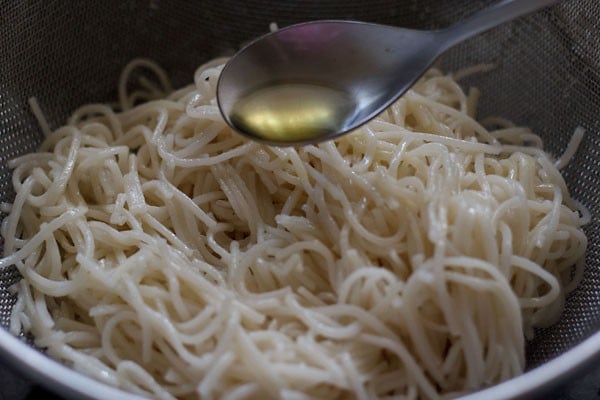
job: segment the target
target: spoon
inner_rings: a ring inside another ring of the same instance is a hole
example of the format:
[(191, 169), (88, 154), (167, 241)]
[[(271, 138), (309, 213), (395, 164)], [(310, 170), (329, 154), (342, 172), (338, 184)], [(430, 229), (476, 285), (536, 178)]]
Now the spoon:
[(503, 23), (550, 5), (558, 0), (503, 0), (446, 29), (431, 31), (414, 30), (354, 21), (326, 20), (297, 24), (260, 37), (241, 49), (225, 66), (221, 73), (217, 88), (217, 102), (225, 121), (240, 134), (257, 141), (272, 145), (304, 145), (336, 138), (364, 124), (375, 117), (407, 91), (441, 54), (456, 44)]

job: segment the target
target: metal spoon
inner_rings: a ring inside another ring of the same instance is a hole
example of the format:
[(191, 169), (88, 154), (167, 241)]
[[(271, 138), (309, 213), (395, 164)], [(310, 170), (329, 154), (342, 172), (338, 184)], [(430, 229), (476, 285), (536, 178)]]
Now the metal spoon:
[(436, 59), (440, 55), (454, 45), (503, 23), (550, 5), (558, 0), (503, 0), (446, 29), (431, 31), (414, 30), (354, 21), (316, 21), (291, 26), (258, 38), (238, 52), (225, 66), (218, 81), (217, 94), (218, 105), (225, 121), (239, 133), (254, 140), (273, 145), (302, 145), (331, 139), (353, 130), (376, 116), (408, 90)]

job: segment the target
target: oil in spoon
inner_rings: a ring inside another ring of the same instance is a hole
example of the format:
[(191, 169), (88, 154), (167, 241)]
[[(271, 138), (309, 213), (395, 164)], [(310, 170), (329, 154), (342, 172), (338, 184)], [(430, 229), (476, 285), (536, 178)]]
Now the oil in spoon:
[(356, 108), (355, 104), (350, 95), (342, 91), (320, 85), (300, 83), (281, 83), (262, 87), (243, 96), (234, 104), (231, 115), (231, 123), (239, 130), (248, 135), (269, 141), (284, 142), (294, 142), (308, 140), (335, 133), (349, 119)]

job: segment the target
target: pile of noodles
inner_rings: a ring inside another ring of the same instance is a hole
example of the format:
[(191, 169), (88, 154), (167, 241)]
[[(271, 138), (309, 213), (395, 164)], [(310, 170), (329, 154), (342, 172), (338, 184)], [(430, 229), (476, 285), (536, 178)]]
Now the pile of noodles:
[[(223, 59), (199, 67), (191, 86), (172, 92), (163, 71), (148, 61), (138, 59), (127, 67), (121, 80), (119, 112), (106, 105), (86, 105), (77, 110), (64, 126), (50, 132), (35, 100), (31, 103), (47, 136), (37, 153), (24, 155), (10, 162), (16, 197), (3, 224), (4, 254), (0, 266), (15, 265), (24, 278), (14, 287), (19, 299), (12, 310), (11, 331), (31, 333), (38, 347), (77, 370), (124, 390), (160, 398), (253, 399), (446, 398), (502, 381), (524, 371), (524, 339), (560, 318), (565, 295), (581, 280), (586, 239), (580, 227), (589, 218), (570, 197), (558, 169), (571, 157), (583, 133), (578, 129), (567, 154), (556, 162), (542, 150), (541, 138), (500, 118), (488, 121), (501, 129), (489, 130), (475, 120), (478, 91), (463, 92), (456, 81), (461, 77), (431, 70), (401, 99), (371, 123), (334, 141), (297, 148), (270, 147), (245, 140), (225, 125), (216, 106), (215, 89)], [(156, 79), (142, 79), (138, 90), (129, 90), (128, 78), (142, 69), (156, 74)]]

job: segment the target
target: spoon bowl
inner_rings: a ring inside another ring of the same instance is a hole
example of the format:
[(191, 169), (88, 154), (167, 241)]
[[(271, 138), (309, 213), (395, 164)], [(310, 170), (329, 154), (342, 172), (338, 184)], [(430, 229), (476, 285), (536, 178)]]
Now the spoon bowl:
[(239, 133), (254, 140), (272, 145), (302, 145), (332, 139), (357, 128), (375, 117), (407, 91), (443, 52), (457, 43), (500, 24), (554, 3), (557, 0), (505, 0), (478, 12), (466, 20), (443, 30), (427, 31), (400, 28), (363, 22), (330, 20), (309, 22), (290, 26), (256, 39), (241, 50), (226, 64), (220, 76), (217, 88), (218, 105), (225, 121)]

